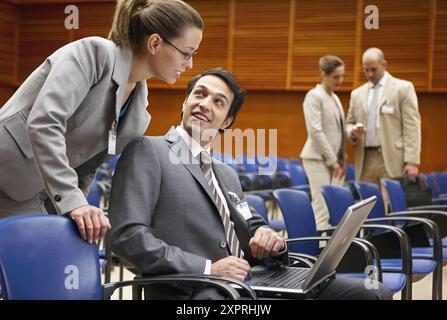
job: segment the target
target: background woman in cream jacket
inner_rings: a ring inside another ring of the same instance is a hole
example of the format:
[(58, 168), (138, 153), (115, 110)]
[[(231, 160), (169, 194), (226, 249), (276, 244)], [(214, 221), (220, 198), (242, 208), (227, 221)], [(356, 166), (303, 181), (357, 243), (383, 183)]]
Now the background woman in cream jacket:
[(321, 83), (307, 93), (304, 100), (303, 107), (308, 137), (306, 142), (300, 155), (303, 160), (303, 166), (309, 181), (312, 198), (312, 203), (318, 230), (330, 226), (328, 211), (321, 193), (319, 190), (320, 186), (326, 184), (336, 184), (340, 185), (344, 183), (345, 169), (345, 161), (346, 157), (345, 153), (344, 112), (340, 101), (338, 97), (334, 92), (342, 84), (344, 73), (344, 64), (342, 60), (335, 56), (323, 56), (319, 62), (319, 66), (321, 73)]
[(102, 210), (88, 204), (85, 194), (97, 168), (114, 154), (118, 154), (131, 139), (144, 135), (151, 117), (147, 112), (147, 79), (156, 78), (170, 84), (174, 83), (185, 69), (192, 67), (192, 59), (202, 39), (203, 22), (199, 14), (190, 6), (181, 0), (118, 0), (109, 39), (90, 37), (67, 44), (48, 57), (24, 82), (0, 110), (0, 218), (20, 213), (49, 213), (66, 214), (75, 221), (83, 238), (90, 242), (98, 240), (111, 225)]

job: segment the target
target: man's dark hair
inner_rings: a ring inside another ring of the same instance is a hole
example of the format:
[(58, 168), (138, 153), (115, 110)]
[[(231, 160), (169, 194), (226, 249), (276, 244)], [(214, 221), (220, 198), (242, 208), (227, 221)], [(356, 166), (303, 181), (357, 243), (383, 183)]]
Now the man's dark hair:
[[(187, 96), (189, 96), (197, 82), (201, 78), (209, 75), (217, 77), (224, 81), (234, 94), (234, 98), (227, 115), (227, 118), (232, 116), (233, 120), (228, 127), (232, 126), (241, 107), (243, 103), (245, 95), (245, 90), (240, 87), (236, 80), (234, 76), (226, 70), (222, 68), (214, 68), (202, 72), (194, 77), (188, 82), (187, 89)], [(224, 131), (218, 130), (222, 133)]]

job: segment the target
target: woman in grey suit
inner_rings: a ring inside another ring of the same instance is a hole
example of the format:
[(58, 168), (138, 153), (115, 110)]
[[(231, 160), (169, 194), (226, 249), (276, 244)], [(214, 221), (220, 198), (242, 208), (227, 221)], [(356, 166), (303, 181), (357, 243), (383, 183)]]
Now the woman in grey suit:
[(99, 165), (121, 151), (132, 138), (144, 135), (151, 118), (147, 111), (147, 79), (156, 78), (172, 85), (187, 68), (192, 68), (192, 59), (202, 39), (203, 22), (199, 14), (190, 6), (181, 0), (118, 0), (109, 39), (91, 37), (70, 43), (59, 49), (45, 60), (25, 81), (0, 110), (0, 217), (23, 213), (49, 213), (66, 214), (75, 220), (83, 238), (90, 242), (97, 241), (110, 227), (108, 219), (99, 208), (88, 205), (85, 194)]
[(312, 198), (312, 204), (318, 229), (323, 229), (330, 226), (328, 211), (321, 193), (319, 190), (320, 186), (326, 184), (336, 184), (340, 185), (344, 183), (345, 167), (345, 161), (346, 157), (345, 153), (344, 114), (341, 103), (338, 97), (334, 92), (342, 84), (344, 73), (344, 64), (342, 60), (335, 56), (325, 56), (320, 58), (319, 65), (321, 73), (321, 83), (307, 93), (305, 97), (303, 106), (308, 137), (301, 153), (304, 169), (309, 180)]

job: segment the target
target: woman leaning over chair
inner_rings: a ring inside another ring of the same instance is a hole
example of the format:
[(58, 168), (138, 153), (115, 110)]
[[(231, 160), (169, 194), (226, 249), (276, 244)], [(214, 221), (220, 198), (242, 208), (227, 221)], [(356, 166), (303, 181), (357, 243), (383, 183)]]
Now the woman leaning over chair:
[(109, 39), (90, 37), (67, 44), (53, 53), (29, 76), (0, 110), (0, 218), (21, 213), (49, 213), (66, 214), (75, 221), (83, 238), (90, 242), (97, 241), (110, 227), (109, 221), (101, 209), (88, 205), (85, 195), (97, 169), (101, 164), (120, 152), (131, 139), (144, 134), (150, 122), (150, 116), (147, 112), (147, 79), (156, 78), (172, 85), (185, 70), (192, 67), (192, 59), (202, 39), (203, 22), (200, 16), (191, 6), (180, 0), (118, 0)]
[(305, 172), (308, 177), (312, 196), (312, 204), (318, 229), (323, 229), (329, 226), (329, 215), (322, 195), (319, 189), (321, 185), (328, 184), (335, 184), (340, 185), (344, 183), (346, 154), (345, 153), (344, 114), (342, 106), (338, 97), (334, 92), (339, 88), (342, 83), (344, 74), (344, 64), (342, 60), (335, 56), (325, 56), (320, 59), (319, 63), (321, 83), (307, 93), (304, 100), (303, 107), (308, 137), (301, 153), (301, 156)]

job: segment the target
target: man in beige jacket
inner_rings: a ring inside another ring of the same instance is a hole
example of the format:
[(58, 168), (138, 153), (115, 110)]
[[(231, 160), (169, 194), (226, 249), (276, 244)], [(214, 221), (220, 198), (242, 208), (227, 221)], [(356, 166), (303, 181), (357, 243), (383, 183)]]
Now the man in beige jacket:
[(412, 83), (392, 76), (386, 71), (387, 65), (383, 52), (377, 48), (369, 48), (363, 55), (362, 61), (364, 72), (368, 82), (351, 92), (350, 107), (348, 113), (346, 131), (348, 138), (356, 145), (355, 158), (356, 180), (364, 181), (379, 184), (381, 178), (397, 178), (406, 175), (410, 177), (416, 176), (419, 172), (421, 141), (421, 123), (416, 93)]

